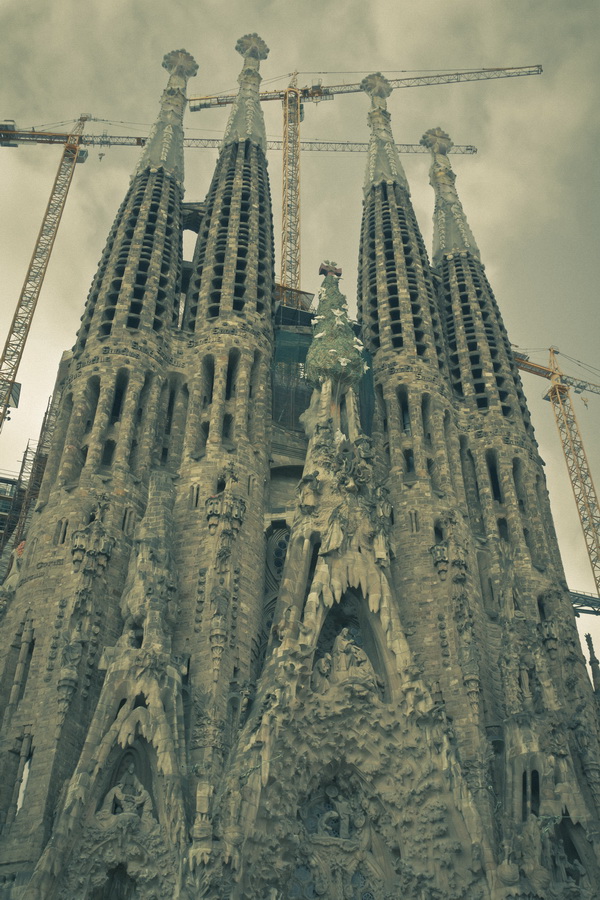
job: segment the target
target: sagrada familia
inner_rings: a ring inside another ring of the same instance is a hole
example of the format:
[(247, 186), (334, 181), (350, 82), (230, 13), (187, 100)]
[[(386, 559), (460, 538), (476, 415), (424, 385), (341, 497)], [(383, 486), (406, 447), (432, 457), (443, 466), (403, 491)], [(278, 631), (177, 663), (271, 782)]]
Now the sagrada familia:
[[(269, 51), (258, 35), (245, 35), (236, 46), (243, 58), (239, 87), (205, 204), (183, 203), (183, 120), (187, 81), (198, 67), (183, 49), (164, 57), (169, 78), (158, 116), (106, 243), (73, 350), (63, 356), (54, 396), (58, 417), (42, 489), (27, 535), (1, 590), (0, 900), (170, 900), (596, 900), (600, 895), (600, 665), (591, 651), (592, 683), (581, 651), (554, 530), (543, 470), (508, 337), (455, 186), (448, 135), (436, 127), (422, 138), (431, 153), (435, 232), (431, 263), (417, 223), (386, 107), (390, 86), (379, 73), (365, 78), (371, 130), (359, 254), (358, 324), (350, 321), (336, 263), (324, 262), (316, 309), (275, 301), (273, 234), (259, 68)], [(193, 261), (182, 262), (183, 229), (198, 232)]]

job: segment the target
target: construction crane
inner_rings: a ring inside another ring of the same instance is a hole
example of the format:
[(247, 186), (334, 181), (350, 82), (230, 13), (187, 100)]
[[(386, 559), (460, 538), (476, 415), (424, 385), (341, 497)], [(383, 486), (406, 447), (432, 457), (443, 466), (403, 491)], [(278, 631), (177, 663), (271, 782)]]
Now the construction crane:
[[(0, 123), (0, 147), (15, 147), (21, 144), (63, 144), (63, 151), (42, 223), (0, 362), (0, 430), (6, 418), (10, 405), (14, 405), (13, 397), (16, 376), (43, 282), (73, 176), (75, 164), (86, 160), (88, 146), (142, 146), (148, 141), (146, 137), (102, 134), (82, 134), (85, 122), (93, 118), (89, 115), (82, 115), (71, 132), (65, 133), (17, 129), (12, 121)], [(365, 152), (368, 148), (368, 143), (312, 141), (299, 144), (302, 150)], [(185, 138), (184, 145), (191, 148), (218, 148), (222, 143), (221, 139), (206, 138)], [(427, 149), (418, 144), (399, 144), (399, 152), (427, 153)], [(476, 153), (476, 148), (470, 145), (454, 146), (454, 152), (469, 154)], [(270, 149), (285, 149), (285, 141), (269, 141)], [(284, 225), (299, 235), (298, 222)], [(298, 182), (297, 171), (294, 176)]]
[(64, 208), (68, 192), (73, 176), (76, 163), (84, 159), (87, 152), (81, 150), (81, 137), (85, 123), (89, 119), (88, 115), (82, 114), (70, 133), (66, 138), (57, 173), (43, 218), (23, 287), (21, 291), (5, 345), (0, 360), (0, 430), (8, 411), (18, 368), (23, 352)]
[[(316, 103), (326, 100), (332, 100), (338, 94), (358, 92), (362, 90), (361, 83), (330, 85), (326, 86), (319, 83), (303, 87), (297, 87), (298, 72), (293, 72), (288, 87), (282, 90), (266, 91), (259, 94), (261, 101), (280, 100), (283, 105), (283, 166), (281, 271), (280, 280), (283, 290), (298, 291), (300, 287), (300, 153), (303, 145), (300, 139), (300, 125), (303, 118), (303, 103), (309, 100)], [(389, 80), (391, 88), (403, 88), (541, 74), (542, 65), (517, 67), (477, 69), (406, 77)], [(226, 95), (222, 94), (192, 98), (189, 101), (191, 111), (225, 106), (234, 102), (236, 94)]]
[[(550, 386), (544, 398), (551, 402), (572, 487), (598, 594), (600, 595), (600, 506), (571, 399), (570, 390), (571, 386), (577, 394), (585, 391), (600, 394), (600, 385), (567, 375), (562, 372), (557, 361), (558, 350), (553, 347), (550, 351), (549, 366), (532, 363), (526, 355), (518, 351), (514, 353), (515, 361), (519, 369), (543, 377), (550, 381)], [(597, 601), (594, 609), (600, 612), (600, 606)]]
[[(81, 115), (70, 135), (43, 134), (38, 132), (18, 133), (13, 122), (6, 123), (0, 134), (0, 146), (14, 146), (18, 142), (64, 143), (60, 164), (8, 336), (0, 361), (0, 430), (6, 418), (17, 372), (65, 204), (75, 165), (82, 158), (83, 128), (90, 115)], [(315, 102), (333, 98), (336, 94), (361, 91), (361, 84), (324, 85), (297, 88), (297, 73), (293, 74), (291, 84), (285, 90), (264, 92), (259, 96), (264, 100), (280, 99), (284, 102), (283, 171), (284, 175), (282, 205), (283, 211), (281, 284), (284, 292), (299, 291), (300, 283), (300, 124), (302, 116), (302, 101), (309, 99)], [(482, 69), (414, 76), (391, 80), (391, 87), (398, 88), (541, 74), (542, 66)], [(230, 104), (236, 96), (194, 98), (189, 102), (192, 110)], [(323, 149), (323, 142), (312, 142), (314, 149)], [(108, 144), (109, 136), (99, 136), (100, 143)], [(346, 149), (358, 149), (354, 143)], [(142, 141), (137, 137), (134, 142), (139, 145)], [(122, 138), (119, 143), (129, 142)]]
[[(70, 137), (69, 133), (39, 131), (34, 129), (22, 130), (17, 129), (12, 122), (0, 122), (0, 147), (16, 147), (21, 144), (65, 144)], [(148, 138), (144, 136), (97, 134), (81, 134), (80, 143), (81, 148), (94, 147), (130, 146), (143, 147), (147, 142)], [(368, 152), (369, 142), (334, 141), (300, 141), (300, 151), (359, 152)], [(185, 148), (196, 149), (218, 149), (222, 144), (222, 138), (209, 138), (185, 137), (183, 143)], [(404, 153), (429, 154), (429, 149), (419, 144), (397, 143), (398, 151)], [(472, 145), (455, 144), (450, 151), (454, 154), (472, 155), (477, 153), (477, 148)], [(267, 149), (282, 150), (285, 141), (273, 139), (267, 141)], [(89, 117), (89, 121), (97, 121), (93, 117)]]

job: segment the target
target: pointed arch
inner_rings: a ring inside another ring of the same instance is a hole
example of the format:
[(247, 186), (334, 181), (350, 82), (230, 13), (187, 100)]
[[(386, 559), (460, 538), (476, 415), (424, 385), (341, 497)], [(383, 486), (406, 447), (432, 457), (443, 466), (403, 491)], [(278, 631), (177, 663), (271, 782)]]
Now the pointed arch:
[(157, 807), (154, 785), (156, 774), (156, 762), (151, 745), (144, 740), (137, 738), (133, 744), (125, 749), (115, 747), (106, 768), (106, 777), (99, 783), (103, 786), (97, 793), (94, 812), (105, 822), (110, 821), (111, 816), (126, 814), (137, 815), (141, 820), (156, 821)]
[[(370, 897), (379, 899), (384, 897), (384, 885), (393, 871), (393, 867), (390, 850), (377, 835), (373, 821), (386, 812), (368, 777), (341, 757), (322, 767), (298, 798), (297, 817), (306, 839), (301, 843), (308, 857), (298, 858), (289, 883), (289, 897), (337, 896), (341, 887), (344, 896), (356, 898)], [(332, 858), (339, 858), (340, 852), (347, 859), (347, 867), (332, 879)], [(356, 842), (377, 849), (375, 854), (371, 848), (358, 858), (355, 852)], [(310, 853), (311, 845), (319, 849), (317, 853)]]
[(329, 657), (331, 666), (331, 683), (347, 681), (358, 683), (363, 682), (366, 688), (386, 702), (390, 702), (397, 690), (397, 675), (379, 617), (369, 609), (360, 589), (348, 589), (338, 603), (334, 603), (328, 610), (323, 609), (317, 631), (314, 659), (315, 665), (320, 659)]
[(134, 900), (137, 896), (137, 884), (135, 880), (129, 876), (126, 865), (121, 863), (111, 869), (107, 872), (107, 876), (104, 884), (93, 888), (89, 896), (89, 900)]

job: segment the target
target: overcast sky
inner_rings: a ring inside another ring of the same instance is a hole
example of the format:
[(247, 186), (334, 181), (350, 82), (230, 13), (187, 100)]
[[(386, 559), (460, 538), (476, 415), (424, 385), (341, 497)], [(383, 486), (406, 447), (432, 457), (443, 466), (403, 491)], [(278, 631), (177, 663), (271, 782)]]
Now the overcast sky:
[[(453, 157), (459, 191), (513, 343), (523, 348), (541, 348), (531, 359), (546, 363), (550, 344), (588, 365), (599, 367), (598, 266), (599, 203), (599, 9), (597, 0), (369, 0), (297, 0), (293, 3), (257, 0), (0, 0), (2, 117), (16, 120), (18, 127), (55, 126), (86, 112), (112, 123), (90, 122), (86, 131), (145, 135), (156, 114), (167, 75), (160, 65), (165, 52), (184, 46), (197, 60), (200, 72), (189, 84), (189, 96), (235, 90), (241, 59), (234, 49), (237, 37), (256, 30), (272, 49), (262, 68), (264, 89), (286, 86), (290, 71), (299, 70), (299, 84), (355, 82), (374, 70), (399, 78), (402, 70), (434, 70), (543, 64), (544, 75), (396, 91), (389, 100), (396, 140), (417, 143), (426, 129), (441, 125), (457, 143), (475, 144), (478, 155)], [(87, 163), (78, 165), (21, 369), (22, 403), (0, 435), (0, 470), (17, 471), (28, 438), (36, 438), (62, 349), (70, 348), (103, 244), (138, 156), (136, 149), (91, 150)], [(335, 259), (344, 269), (343, 289), (354, 304), (364, 165), (363, 154), (304, 153), (302, 160), (302, 287), (316, 292), (320, 260)], [(40, 145), (0, 150), (2, 214), (0, 218), (1, 328), (6, 335), (61, 154), (58, 148)], [(547, 383), (524, 374), (525, 387), (547, 473), (563, 559), (572, 590), (595, 590), (550, 404), (541, 399)], [(305, 108), (303, 139), (367, 140), (368, 97), (358, 92)], [(428, 183), (428, 157), (414, 155), (403, 158), (421, 228), (430, 247), (433, 195)], [(590, 464), (600, 483), (600, 395), (590, 395), (587, 409), (579, 396), (575, 402)], [(216, 159), (216, 151), (187, 151), (186, 200), (204, 200)], [(220, 136), (228, 110), (209, 110), (186, 115), (189, 136)], [(269, 159), (278, 253), (281, 197), (281, 162), (273, 151)], [(264, 104), (268, 137), (281, 138), (283, 122), (279, 103)], [(586, 373), (564, 358), (564, 370), (600, 383), (600, 373)], [(585, 629), (597, 623), (585, 616)]]

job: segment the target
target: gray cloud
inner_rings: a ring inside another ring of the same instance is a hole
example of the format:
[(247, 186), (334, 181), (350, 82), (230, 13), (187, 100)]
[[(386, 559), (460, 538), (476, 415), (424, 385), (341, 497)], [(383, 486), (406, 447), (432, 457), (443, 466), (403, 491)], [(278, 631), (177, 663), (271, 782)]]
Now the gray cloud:
[[(543, 348), (555, 343), (571, 356), (595, 364), (599, 337), (597, 295), (598, 178), (596, 160), (600, 84), (597, 55), (598, 27), (596, 3), (528, 0), (487, 3), (476, 0), (392, 2), (385, 0), (299, 0), (294, 5), (280, 0), (203, 0), (92, 0), (84, 4), (70, 0), (5, 0), (0, 12), (4, 43), (0, 66), (3, 90), (2, 114), (25, 126), (73, 120), (82, 110), (126, 125), (89, 124), (88, 129), (120, 133), (145, 132), (129, 123), (152, 123), (166, 78), (160, 62), (166, 51), (183, 46), (195, 55), (200, 67), (189, 93), (200, 94), (235, 89), (240, 60), (233, 48), (238, 35), (258, 30), (272, 50), (262, 67), (266, 88), (286, 84), (272, 79), (296, 69), (331, 73), (300, 75), (300, 84), (321, 76), (325, 83), (354, 82), (372, 70), (439, 69), (543, 63), (544, 76), (397, 91), (389, 101), (397, 140), (417, 142), (426, 129), (441, 124), (457, 143), (473, 143), (480, 149), (477, 157), (455, 157), (458, 186), (512, 340), (524, 347)], [(1, 468), (17, 469), (27, 438), (36, 436), (61, 350), (70, 347), (103, 243), (137, 157), (134, 150), (112, 148), (100, 159), (96, 151), (77, 171), (22, 368), (23, 405), (2, 434)], [(360, 155), (306, 154), (302, 161), (302, 235), (304, 288), (316, 290), (319, 260), (334, 257), (344, 267), (344, 291), (354, 301), (364, 160)], [(10, 321), (58, 161), (58, 149), (40, 146), (1, 151), (3, 212), (0, 228), (0, 259), (4, 300), (0, 314), (4, 334)], [(524, 380), (548, 474), (568, 580), (574, 588), (593, 590), (593, 584), (549, 403), (542, 402), (543, 381), (527, 375)], [(303, 137), (344, 140), (367, 139), (367, 97), (352, 93), (306, 109)], [(427, 157), (415, 156), (404, 160), (420, 225), (430, 244), (432, 204)], [(217, 154), (198, 151), (187, 154), (187, 199), (204, 198)], [(592, 468), (600, 472), (599, 397), (590, 397), (588, 409), (575, 400)], [(187, 115), (188, 133), (214, 135), (223, 130), (227, 114), (222, 110)], [(281, 163), (272, 153), (270, 169), (277, 229), (280, 216)], [(281, 107), (274, 103), (264, 105), (268, 134), (281, 136)]]

